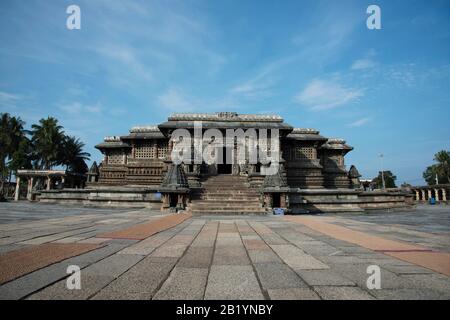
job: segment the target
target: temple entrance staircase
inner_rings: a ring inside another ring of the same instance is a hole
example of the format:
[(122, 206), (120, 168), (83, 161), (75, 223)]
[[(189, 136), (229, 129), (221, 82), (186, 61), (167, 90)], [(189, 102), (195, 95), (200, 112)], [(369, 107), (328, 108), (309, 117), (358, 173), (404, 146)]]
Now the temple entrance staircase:
[(209, 176), (201, 181), (202, 188), (191, 193), (191, 202), (188, 206), (188, 210), (194, 214), (216, 214), (223, 215), (246, 214), (266, 214), (265, 210), (262, 206), (260, 198), (260, 194), (258, 190), (250, 187), (246, 176), (225, 175)]

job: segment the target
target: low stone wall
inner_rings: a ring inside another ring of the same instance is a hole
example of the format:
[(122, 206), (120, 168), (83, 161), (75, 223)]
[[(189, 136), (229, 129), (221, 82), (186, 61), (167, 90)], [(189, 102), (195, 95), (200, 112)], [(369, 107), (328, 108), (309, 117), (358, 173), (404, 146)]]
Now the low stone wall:
[(62, 203), (81, 204), (87, 206), (120, 207), (140, 208), (145, 207), (160, 210), (162, 202), (159, 194), (156, 189), (134, 187), (136, 188), (126, 187), (96, 187), (98, 188), (78, 189), (69, 189), (57, 190), (41, 191), (36, 200), (45, 203)]
[(360, 213), (369, 210), (379, 210), (401, 208), (409, 208), (413, 206), (412, 194), (399, 189), (384, 191), (362, 191), (350, 189), (321, 189), (323, 190), (312, 189), (306, 190), (299, 189), (290, 191), (289, 198), (289, 212), (294, 213), (330, 213), (337, 212)]
[[(289, 193), (289, 213), (297, 214), (306, 213), (361, 213), (371, 210), (380, 210), (404, 208), (408, 208), (413, 206), (413, 194), (401, 189), (390, 189), (382, 191), (364, 191), (349, 189), (302, 189), (292, 188)], [(69, 189), (42, 191), (37, 195), (36, 200), (46, 203), (60, 203), (79, 204), (87, 206), (116, 207), (121, 207), (140, 208), (145, 207), (160, 210), (162, 203), (161, 198), (156, 188), (141, 187), (103, 186), (98, 186), (84, 189)]]
[(295, 191), (293, 189), (289, 195), (289, 208), (291, 213), (310, 213), (333, 212), (363, 212), (364, 210), (359, 206), (358, 191), (347, 189), (333, 189), (335, 190), (327, 189), (299, 189)]
[(385, 191), (368, 191), (362, 192), (359, 196), (360, 203), (360, 207), (366, 210), (383, 210), (388, 209), (407, 208), (412, 207), (414, 203), (413, 198), (413, 194), (403, 190), (399, 189), (392, 189)]

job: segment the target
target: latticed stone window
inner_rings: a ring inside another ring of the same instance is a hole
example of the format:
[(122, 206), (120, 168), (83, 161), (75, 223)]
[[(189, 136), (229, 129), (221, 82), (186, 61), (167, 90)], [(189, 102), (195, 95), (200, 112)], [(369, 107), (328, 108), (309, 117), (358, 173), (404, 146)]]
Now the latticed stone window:
[(155, 149), (154, 142), (150, 141), (144, 141), (137, 145), (135, 152), (135, 158), (140, 159), (154, 159), (156, 155), (155, 153)]
[(108, 154), (108, 164), (123, 164), (123, 155), (122, 151), (116, 150), (111, 150)]
[(295, 150), (295, 158), (296, 160), (309, 159), (315, 159), (316, 157), (316, 149), (312, 147), (296, 147)]
[(162, 158), (166, 157), (167, 154), (169, 150), (168, 143), (169, 142), (162, 142), (158, 144), (158, 158)]

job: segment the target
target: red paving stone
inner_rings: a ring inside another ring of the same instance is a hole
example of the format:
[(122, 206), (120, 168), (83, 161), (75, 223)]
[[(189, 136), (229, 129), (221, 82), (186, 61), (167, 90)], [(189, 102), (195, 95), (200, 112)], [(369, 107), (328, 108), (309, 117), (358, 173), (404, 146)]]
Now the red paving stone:
[(446, 275), (450, 277), (450, 253), (438, 252), (385, 252), (385, 254), (401, 260), (409, 262), (414, 264), (419, 265)]
[(101, 247), (101, 245), (95, 244), (77, 244), (48, 243), (46, 244), (38, 245), (13, 251), (0, 255), (0, 284), (4, 283), (49, 265), (63, 260)]
[(357, 231), (344, 227), (321, 221), (313, 217), (287, 216), (283, 219), (302, 224), (312, 229), (337, 239), (352, 243), (393, 257), (398, 259), (418, 265), (446, 275), (450, 277), (450, 253), (434, 252), (427, 248), (420, 246), (408, 244), (403, 242), (395, 241)]
[(175, 226), (192, 217), (192, 214), (188, 213), (182, 213), (180, 214), (174, 214), (168, 215), (150, 222), (136, 225), (129, 228), (124, 229), (106, 233), (99, 234), (95, 237), (110, 238), (117, 239), (121, 239), (142, 240), (151, 236), (159, 232), (166, 230)]

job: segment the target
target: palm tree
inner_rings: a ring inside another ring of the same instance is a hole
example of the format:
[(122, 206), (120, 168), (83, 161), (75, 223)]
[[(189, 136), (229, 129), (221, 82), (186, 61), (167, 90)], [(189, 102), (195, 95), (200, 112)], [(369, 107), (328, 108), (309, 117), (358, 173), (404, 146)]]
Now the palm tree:
[(60, 164), (66, 165), (66, 169), (75, 172), (80, 173), (84, 173), (88, 170), (85, 161), (89, 160), (91, 155), (87, 152), (83, 152), (83, 149), (86, 145), (77, 138), (73, 136), (66, 136), (63, 142), (63, 147), (61, 157), (62, 163)]
[(10, 173), (6, 164), (7, 159), (12, 159), (13, 155), (19, 147), (23, 140), (26, 139), (26, 132), (24, 129), (25, 122), (20, 119), (20, 117), (12, 117), (7, 113), (2, 113), (0, 116), (0, 198), (2, 198), (4, 193), (4, 183), (8, 175), (10, 178)]
[(60, 157), (62, 144), (64, 140), (64, 131), (62, 131), (63, 127), (58, 124), (58, 120), (52, 117), (47, 117), (49, 118), (39, 120), (39, 124), (33, 124), (31, 133), (32, 135), (32, 139), (37, 157), (37, 166), (42, 169), (50, 169), (56, 165), (63, 164)]

